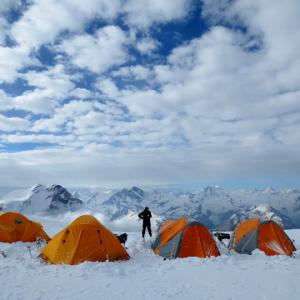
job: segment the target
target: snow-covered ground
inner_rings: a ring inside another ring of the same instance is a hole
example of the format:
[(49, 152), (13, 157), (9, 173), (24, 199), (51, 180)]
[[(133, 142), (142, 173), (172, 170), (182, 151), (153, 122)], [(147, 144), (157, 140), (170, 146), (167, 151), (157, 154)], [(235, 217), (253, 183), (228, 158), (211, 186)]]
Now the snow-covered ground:
[[(0, 254), (0, 278), (1, 286), (0, 299), (73, 299), (204, 299), (241, 299), (245, 300), (250, 299), (283, 299), (296, 300), (300, 299), (300, 251), (296, 253), (295, 258), (282, 256), (276, 257), (268, 257), (258, 251), (251, 256), (235, 254), (229, 255), (225, 248), (220, 249), (223, 253), (221, 257), (209, 259), (186, 258), (169, 261), (164, 261), (161, 257), (154, 255), (150, 248), (150, 239), (142, 240), (139, 232), (130, 232), (127, 246), (131, 259), (125, 262), (105, 263), (84, 263), (76, 266), (56, 265), (48, 265), (41, 262), (37, 257), (40, 251), (34, 244), (20, 243), (10, 244), (0, 243), (0, 251), (7, 255), (6, 259)], [(76, 215), (69, 214), (58, 219), (45, 217), (41, 220), (47, 232), (52, 235), (61, 229), (73, 219)], [(300, 249), (300, 230), (287, 230), (288, 235), (295, 240), (296, 247)], [(31, 246), (31, 257), (27, 246)]]

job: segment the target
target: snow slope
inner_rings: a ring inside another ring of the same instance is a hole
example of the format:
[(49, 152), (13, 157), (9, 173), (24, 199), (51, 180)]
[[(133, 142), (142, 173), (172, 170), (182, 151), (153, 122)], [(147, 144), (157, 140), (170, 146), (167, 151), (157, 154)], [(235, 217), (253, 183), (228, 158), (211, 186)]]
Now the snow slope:
[[(36, 257), (41, 251), (31, 244), (32, 258), (30, 256), (26, 243), (5, 244), (0, 242), (0, 250), (8, 255), (5, 259), (0, 253), (0, 264), (1, 300), (30, 299), (123, 299), (173, 299), (246, 300), (284, 299), (295, 300), (300, 299), (300, 251), (296, 253), (295, 258), (282, 256), (278, 257), (268, 257), (257, 251), (251, 256), (238, 254), (228, 255), (226, 249), (222, 248), (222, 257), (207, 259), (188, 258), (164, 261), (161, 257), (154, 255), (150, 248), (150, 240), (142, 241), (140, 233), (130, 232), (127, 246), (131, 258), (128, 262), (102, 263), (85, 263), (76, 266), (50, 265), (42, 263)], [(62, 218), (30, 216), (33, 220), (42, 221), (45, 226), (46, 231), (53, 235), (78, 215), (69, 212)], [(290, 237), (296, 241), (296, 247), (300, 248), (300, 230), (287, 230)]]

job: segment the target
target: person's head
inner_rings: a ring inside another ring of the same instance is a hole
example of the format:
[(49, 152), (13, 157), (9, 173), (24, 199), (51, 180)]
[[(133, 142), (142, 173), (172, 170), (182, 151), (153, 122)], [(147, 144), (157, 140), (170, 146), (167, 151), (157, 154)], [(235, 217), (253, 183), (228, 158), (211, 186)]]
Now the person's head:
[(145, 211), (148, 211), (149, 209), (149, 207), (145, 207)]

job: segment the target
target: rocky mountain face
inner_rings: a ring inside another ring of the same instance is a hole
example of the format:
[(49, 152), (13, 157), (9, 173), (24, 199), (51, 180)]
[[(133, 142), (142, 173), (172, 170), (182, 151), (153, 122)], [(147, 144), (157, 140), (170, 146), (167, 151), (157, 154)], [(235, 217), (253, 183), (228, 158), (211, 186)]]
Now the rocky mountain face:
[(127, 215), (131, 212), (137, 212), (141, 211), (144, 207), (144, 203), (147, 202), (147, 203), (151, 202), (150, 194), (137, 187), (133, 187), (130, 189), (123, 189), (117, 192), (110, 197), (107, 201), (103, 202), (103, 207), (109, 216), (112, 221), (120, 217)]
[(24, 213), (33, 213), (48, 212), (50, 213), (76, 210), (82, 207), (83, 201), (75, 197), (66, 189), (59, 185), (52, 185), (48, 187), (41, 185), (36, 185), (27, 193), (29, 194), (21, 198), (0, 204), (0, 205), (4, 211), (18, 211)]
[(46, 188), (49, 193), (50, 202), (49, 206), (49, 210), (63, 210), (61, 209), (69, 210), (73, 210), (79, 208), (83, 204), (82, 200), (71, 195), (71, 193), (66, 189), (59, 185), (51, 185), (53, 186)]

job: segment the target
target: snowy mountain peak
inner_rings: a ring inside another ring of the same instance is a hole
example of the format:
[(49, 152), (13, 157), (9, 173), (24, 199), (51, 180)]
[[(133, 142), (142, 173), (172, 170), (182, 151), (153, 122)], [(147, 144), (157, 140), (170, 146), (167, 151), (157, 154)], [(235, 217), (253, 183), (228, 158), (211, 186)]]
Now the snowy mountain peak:
[(72, 209), (76, 207), (76, 206), (80, 206), (83, 202), (80, 199), (73, 197), (71, 193), (66, 189), (59, 185), (52, 185), (47, 189), (50, 195), (48, 196), (51, 198), (51, 202), (49, 206), (49, 209), (61, 209), (68, 208)]
[(31, 187), (31, 191), (32, 193), (39, 192), (41, 190), (43, 190), (47, 188), (43, 185), (41, 184), (37, 184)]
[(52, 185), (49, 187), (39, 184), (33, 186), (29, 191), (28, 195), (25, 198), (13, 201), (8, 202), (3, 204), (3, 210), (8, 211), (17, 211), (27, 213), (37, 213), (49, 211), (53, 211), (72, 210), (79, 208), (83, 202), (81, 200), (71, 195), (71, 193), (66, 189), (59, 185)]
[(252, 210), (256, 212), (263, 213), (265, 213), (270, 210), (270, 206), (266, 204), (262, 204), (258, 206), (254, 206)]
[(294, 194), (298, 193), (299, 195), (300, 191), (300, 190), (296, 189), (287, 189), (285, 192), (288, 194)]
[(148, 193), (143, 190), (137, 187), (132, 187), (131, 189), (127, 189), (125, 188), (118, 192), (117, 192), (111, 196), (108, 200), (103, 203), (106, 204), (120, 204), (121, 202), (125, 203), (124, 202), (133, 204), (134, 203), (141, 203), (148, 195), (146, 194)]
[(206, 196), (210, 196), (215, 194), (217, 191), (218, 190), (214, 187), (208, 186), (204, 188), (204, 193)]
[(124, 216), (129, 213), (133, 211), (135, 212), (139, 211), (149, 202), (150, 198), (149, 194), (143, 190), (135, 186), (130, 189), (125, 188), (115, 193), (107, 200), (103, 204), (106, 211), (111, 217), (111, 219), (115, 219), (121, 216)]
[(225, 193), (221, 187), (217, 186), (213, 187), (212, 186), (208, 186), (203, 189), (203, 196), (206, 197), (218, 197), (224, 195)]
[(131, 188), (131, 191), (142, 197), (143, 196), (145, 195), (145, 192), (141, 189), (135, 186)]
[(267, 187), (264, 191), (263, 189), (263, 193), (266, 194), (274, 194), (278, 192), (272, 187)]

